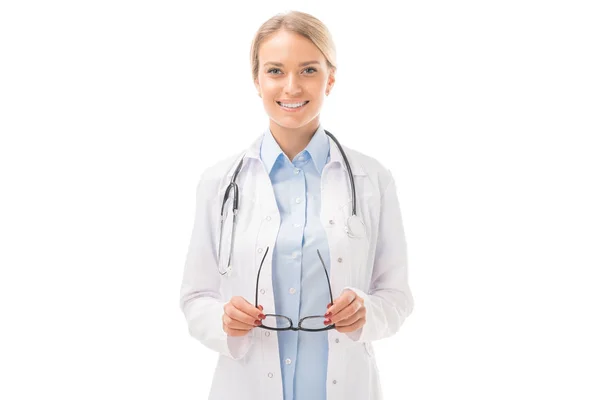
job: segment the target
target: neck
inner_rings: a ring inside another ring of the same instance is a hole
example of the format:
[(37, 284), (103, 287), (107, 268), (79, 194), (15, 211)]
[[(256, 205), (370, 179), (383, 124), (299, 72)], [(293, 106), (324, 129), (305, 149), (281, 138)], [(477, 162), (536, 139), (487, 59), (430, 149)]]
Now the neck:
[(319, 119), (316, 118), (308, 124), (299, 128), (289, 128), (283, 127), (275, 123), (271, 120), (270, 125), (270, 129), (276, 141), (290, 161), (300, 152), (305, 149), (308, 144), (319, 127)]

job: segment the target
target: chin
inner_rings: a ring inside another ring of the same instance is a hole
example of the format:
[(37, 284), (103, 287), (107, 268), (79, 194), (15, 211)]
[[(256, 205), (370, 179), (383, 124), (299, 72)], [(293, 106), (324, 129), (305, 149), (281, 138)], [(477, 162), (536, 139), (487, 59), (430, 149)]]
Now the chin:
[(298, 130), (303, 130), (301, 129), (307, 126), (310, 125), (314, 118), (306, 119), (304, 119), (300, 121), (288, 121), (284, 119), (271, 118), (272, 122), (283, 128), (287, 129), (291, 131)]

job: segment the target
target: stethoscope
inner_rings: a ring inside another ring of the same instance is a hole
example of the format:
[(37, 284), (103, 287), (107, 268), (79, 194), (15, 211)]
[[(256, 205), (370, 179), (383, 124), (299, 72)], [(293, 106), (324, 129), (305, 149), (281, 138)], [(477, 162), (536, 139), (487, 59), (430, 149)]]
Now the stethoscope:
[[(229, 185), (225, 192), (221, 208), (220, 217), (220, 233), (218, 255), (218, 268), (221, 275), (229, 274), (231, 271), (231, 257), (233, 250), (236, 223), (239, 204), (239, 189), (236, 183), (236, 179), (243, 165), (244, 158), (243, 155), (235, 170)], [(356, 213), (356, 193), (355, 184), (352, 171), (347, 157), (342, 147), (337, 139), (329, 132), (326, 129), (325, 132), (336, 144), (344, 160), (349, 178), (352, 194), (352, 213), (348, 218), (344, 227), (346, 234), (351, 238), (361, 238), (366, 235), (366, 231), (364, 223)], [(225, 205), (230, 196), (230, 192), (233, 192), (232, 216), (232, 229), (230, 237), (229, 250), (225, 272), (221, 272), (221, 248), (223, 233), (224, 215)]]

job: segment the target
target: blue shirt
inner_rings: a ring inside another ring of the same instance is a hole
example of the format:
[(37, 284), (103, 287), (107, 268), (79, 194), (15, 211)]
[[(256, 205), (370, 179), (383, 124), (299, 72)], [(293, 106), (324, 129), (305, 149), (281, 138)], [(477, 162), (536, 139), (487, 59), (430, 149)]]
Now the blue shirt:
[[(329, 274), (329, 248), (325, 231), (320, 221), (321, 199), (321, 173), (329, 157), (329, 139), (320, 125), (306, 148), (291, 160), (285, 155), (269, 130), (264, 134), (260, 155), (270, 177), (280, 214), (281, 222), (272, 257), (272, 280), (276, 313), (291, 318), (294, 327), (305, 316), (324, 315), (331, 300), (326, 276), (317, 253), (318, 248)], [(284, 400), (326, 400), (326, 387), (328, 356), (328, 332), (289, 331), (276, 331), (279, 345)]]

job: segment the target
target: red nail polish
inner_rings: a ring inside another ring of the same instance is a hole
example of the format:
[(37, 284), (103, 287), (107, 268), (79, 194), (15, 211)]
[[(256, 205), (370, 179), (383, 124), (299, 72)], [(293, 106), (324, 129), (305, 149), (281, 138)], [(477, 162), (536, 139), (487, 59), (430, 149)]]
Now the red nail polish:
[(331, 312), (329, 312), (324, 315), (324, 316), (328, 318), (329, 317), (332, 315)]
[(328, 325), (331, 324), (331, 320), (327, 319), (324, 321), (324, 325)]

